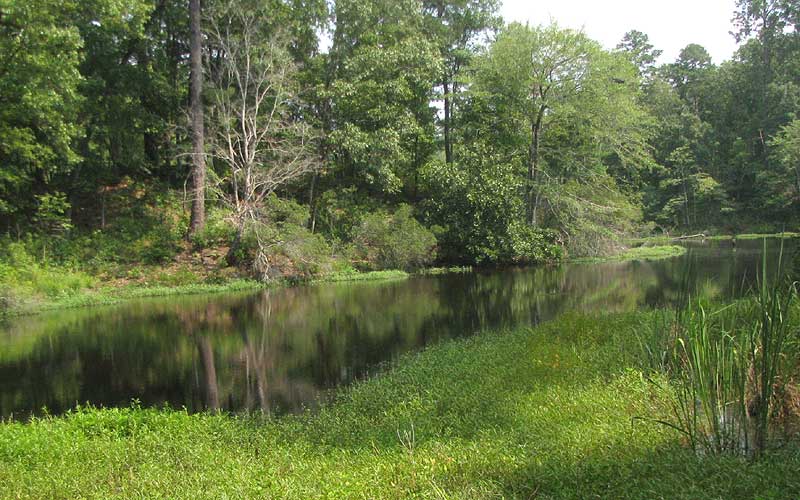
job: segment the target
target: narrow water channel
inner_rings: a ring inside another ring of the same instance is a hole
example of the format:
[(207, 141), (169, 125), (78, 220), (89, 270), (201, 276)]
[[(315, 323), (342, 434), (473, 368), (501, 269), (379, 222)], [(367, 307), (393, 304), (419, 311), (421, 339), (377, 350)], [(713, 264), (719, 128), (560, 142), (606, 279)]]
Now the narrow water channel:
[[(598, 312), (627, 311), (670, 304), (679, 298), (687, 275), (691, 290), (724, 299), (737, 296), (754, 280), (762, 261), (762, 241), (739, 241), (735, 248), (728, 242), (691, 243), (688, 256), (653, 262), (582, 264), (419, 277), (400, 281), (329, 284), (262, 291), (256, 293), (142, 300), (117, 306), (64, 311), (16, 319), (0, 325), (0, 417), (23, 419), (44, 410), (56, 415), (85, 402), (104, 407), (129, 406), (134, 398), (144, 406), (168, 406), (197, 412), (214, 406), (227, 411), (260, 410), (277, 413), (294, 412), (314, 405), (332, 389), (369, 375), (382, 363), (440, 340), (474, 334), (478, 331), (536, 324), (569, 311)], [(779, 242), (770, 241), (766, 260), (774, 266), (778, 258)]]

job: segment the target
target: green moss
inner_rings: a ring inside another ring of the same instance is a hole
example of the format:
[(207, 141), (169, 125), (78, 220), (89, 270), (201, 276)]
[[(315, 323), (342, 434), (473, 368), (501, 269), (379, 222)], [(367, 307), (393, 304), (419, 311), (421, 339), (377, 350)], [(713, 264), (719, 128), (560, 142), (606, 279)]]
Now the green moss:
[(533, 329), (493, 332), (439, 345), (405, 357), (383, 374), (346, 390), (317, 413), (284, 418), (189, 415), (180, 411), (141, 409), (85, 409), (63, 417), (0, 425), (0, 497), (5, 498), (469, 498), (794, 498), (800, 496), (800, 451), (795, 445), (775, 451), (757, 463), (722, 457), (698, 457), (681, 444), (678, 434), (664, 426), (634, 419), (640, 416), (658, 418), (667, 415), (663, 394), (636, 369), (638, 361), (634, 332), (646, 318), (641, 313), (598, 317), (573, 314)]

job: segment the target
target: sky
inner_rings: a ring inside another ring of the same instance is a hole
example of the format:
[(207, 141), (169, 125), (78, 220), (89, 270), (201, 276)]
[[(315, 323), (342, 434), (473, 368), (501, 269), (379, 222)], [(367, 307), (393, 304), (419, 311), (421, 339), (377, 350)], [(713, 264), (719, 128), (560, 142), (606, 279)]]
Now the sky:
[(517, 21), (534, 25), (547, 24), (553, 20), (563, 27), (583, 29), (586, 34), (609, 48), (614, 48), (628, 31), (635, 29), (647, 34), (655, 48), (664, 51), (660, 63), (673, 62), (682, 48), (691, 43), (700, 44), (708, 50), (716, 64), (731, 58), (736, 48), (736, 43), (730, 34), (735, 0), (502, 0), (501, 14), (507, 22)]

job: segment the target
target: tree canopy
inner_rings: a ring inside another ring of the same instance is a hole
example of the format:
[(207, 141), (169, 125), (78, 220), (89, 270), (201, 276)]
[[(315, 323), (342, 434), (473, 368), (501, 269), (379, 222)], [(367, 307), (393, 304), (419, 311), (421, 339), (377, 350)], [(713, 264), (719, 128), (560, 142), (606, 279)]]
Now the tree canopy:
[[(555, 25), (504, 24), (496, 0), (203, 0), (195, 54), (192, 58), (191, 2), (184, 0), (0, 0), (0, 229), (11, 236), (58, 233), (60, 238), (131, 231), (119, 221), (140, 214), (145, 204), (181, 200), (173, 220), (177, 233), (187, 234), (192, 195), (201, 196), (211, 227), (191, 230), (193, 245), (214, 240), (230, 248), (247, 235), (242, 220), (269, 226), (292, 221), (295, 238), (275, 238), (270, 245), (296, 241), (359, 261), (372, 254), (356, 247), (384, 248), (367, 232), (395, 236), (380, 223), (413, 229), (419, 254), (454, 263), (519, 263), (612, 252), (626, 236), (658, 229), (679, 232), (796, 228), (800, 213), (800, 43), (798, 2), (783, 0), (738, 0), (732, 13), (738, 49), (731, 60), (717, 64), (702, 45), (688, 44), (674, 61), (666, 61), (645, 33), (632, 28), (615, 48), (605, 48), (584, 33)], [(204, 178), (191, 165), (200, 156), (204, 161)], [(229, 234), (227, 242), (209, 237)], [(205, 130), (203, 142), (193, 132)]]

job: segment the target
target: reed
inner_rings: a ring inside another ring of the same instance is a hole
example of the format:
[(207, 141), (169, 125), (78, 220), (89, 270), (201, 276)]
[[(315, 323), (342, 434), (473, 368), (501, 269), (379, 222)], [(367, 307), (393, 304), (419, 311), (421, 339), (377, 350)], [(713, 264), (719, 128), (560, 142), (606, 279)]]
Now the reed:
[(672, 403), (673, 421), (659, 421), (681, 432), (695, 451), (704, 454), (732, 453), (758, 457), (772, 444), (786, 437), (785, 427), (779, 431), (778, 420), (787, 416), (786, 399), (796, 390), (792, 384), (800, 363), (798, 348), (798, 284), (787, 280), (779, 257), (773, 280), (769, 277), (765, 252), (757, 287), (745, 299), (724, 306), (708, 304), (701, 298), (691, 298), (669, 314), (655, 315), (641, 341), (651, 367), (663, 373), (671, 383), (674, 396)]

